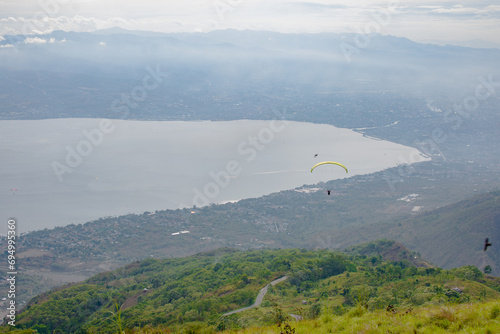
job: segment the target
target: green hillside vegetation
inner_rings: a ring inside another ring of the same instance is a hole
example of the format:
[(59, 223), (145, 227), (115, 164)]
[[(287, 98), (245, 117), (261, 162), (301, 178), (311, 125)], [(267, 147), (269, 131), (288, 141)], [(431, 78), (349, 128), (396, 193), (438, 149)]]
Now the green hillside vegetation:
[(433, 267), (432, 264), (421, 258), (420, 253), (411, 252), (402, 244), (393, 240), (382, 239), (382, 240), (371, 242), (349, 247), (343, 250), (344, 253), (355, 255), (360, 255), (366, 257), (381, 257), (387, 261), (403, 261), (407, 264), (409, 263), (416, 267)]
[[(500, 300), (500, 279), (485, 275), (475, 267), (469, 266), (448, 270), (431, 267), (416, 255), (393, 241), (383, 240), (349, 250), (349, 254), (324, 250), (313, 251), (300, 249), (238, 251), (226, 248), (177, 259), (147, 259), (113, 271), (99, 274), (81, 283), (63, 287), (38, 296), (30, 301), (25, 309), (17, 315), (16, 329), (33, 329), (40, 333), (116, 333), (122, 331), (129, 333), (211, 333), (231, 329), (235, 330), (259, 326), (282, 324), (291, 317), (314, 320), (319, 323), (333, 320), (320, 320), (339, 316), (374, 317), (389, 310), (409, 310), (417, 307), (444, 306), (460, 304), (473, 305), (478, 301)], [(226, 316), (222, 314), (253, 304), (259, 290), (275, 279), (287, 275), (287, 280), (270, 287), (261, 305), (243, 312)], [(410, 260), (414, 259), (421, 267), (414, 266)], [(395, 256), (398, 260), (389, 260)]]

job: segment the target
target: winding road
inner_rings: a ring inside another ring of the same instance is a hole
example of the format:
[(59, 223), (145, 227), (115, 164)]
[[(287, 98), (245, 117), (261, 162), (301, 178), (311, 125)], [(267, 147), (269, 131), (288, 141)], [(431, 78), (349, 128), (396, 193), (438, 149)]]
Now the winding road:
[(268, 290), (269, 285), (273, 286), (287, 279), (288, 277), (289, 276), (284, 276), (271, 282), (261, 289), (253, 305), (243, 308), (242, 308), (223, 314), (223, 316), (231, 315), (232, 314), (242, 312), (252, 308), (254, 308), (258, 306), (262, 303), (264, 297)]

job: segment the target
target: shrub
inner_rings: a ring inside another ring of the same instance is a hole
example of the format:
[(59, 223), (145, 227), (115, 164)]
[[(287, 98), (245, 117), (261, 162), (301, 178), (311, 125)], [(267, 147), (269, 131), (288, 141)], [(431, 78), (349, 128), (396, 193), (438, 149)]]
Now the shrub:
[(491, 310), (490, 313), (490, 319), (496, 319), (500, 314), (500, 307), (498, 305), (494, 305)]

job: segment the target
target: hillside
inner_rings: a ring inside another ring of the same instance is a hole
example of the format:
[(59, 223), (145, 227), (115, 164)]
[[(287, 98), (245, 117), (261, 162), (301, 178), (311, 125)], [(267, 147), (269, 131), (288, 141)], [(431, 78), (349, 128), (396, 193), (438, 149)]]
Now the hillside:
[[(375, 238), (389, 238), (399, 241), (436, 265), (448, 269), (469, 264), (482, 269), (489, 265), (493, 270), (493, 275), (499, 275), (500, 254), (497, 248), (489, 248), (487, 252), (483, 251), (485, 237), (491, 240), (499, 240), (500, 236), (499, 226), (500, 222), (500, 191), (475, 195), (471, 198), (405, 219), (393, 223), (373, 224), (365, 227), (363, 234), (368, 234)], [(359, 230), (351, 230), (351, 233), (345, 232), (342, 236), (343, 241), (353, 242), (359, 239)]]
[[(315, 319), (322, 314), (340, 314), (351, 312), (357, 307), (363, 309), (362, 313), (393, 308), (400, 310), (421, 306), (457, 304), (500, 299), (500, 279), (482, 274), (477, 268), (470, 266), (448, 270), (431, 267), (416, 267), (406, 260), (396, 261), (386, 260), (379, 254), (396, 254), (393, 241), (381, 241), (360, 248), (372, 248), (374, 256), (352, 255), (325, 250), (309, 251), (302, 249), (237, 251), (228, 248), (183, 258), (158, 260), (149, 259), (134, 263), (114, 271), (99, 274), (81, 283), (58, 288), (34, 298), (16, 318), (16, 329), (36, 329), (40, 333), (62, 332), (67, 333), (115, 333), (119, 328), (134, 332), (146, 328), (154, 328), (176, 332), (210, 333), (226, 329), (268, 325), (292, 315), (297, 318)], [(285, 276), (284, 281), (269, 287), (261, 306), (240, 313), (224, 316), (226, 312), (253, 304), (259, 290), (275, 279)], [(397, 244), (401, 257), (412, 253), (408, 250)]]
[(402, 222), (401, 225), (386, 234), (388, 238), (396, 238), (412, 249), (417, 249), (426, 258), (436, 264), (445, 268), (451, 268), (467, 263), (482, 268), (490, 264), (497, 276), (499, 272), (500, 254), (497, 247), (483, 251), (485, 237), (491, 240), (500, 240), (500, 191), (486, 194), (481, 194), (468, 199), (436, 210)]
[[(241, 334), (271, 334), (282, 333), (286, 334), (299, 333), (334, 333), (341, 334), (364, 333), (451, 333), (500, 333), (500, 326), (498, 320), (500, 309), (498, 301), (477, 303), (472, 306), (468, 304), (450, 305), (419, 306), (401, 310), (380, 310), (369, 312), (362, 308), (355, 308), (342, 315), (325, 313), (315, 319), (296, 322), (289, 318), (285, 319), (279, 326), (275, 324), (267, 326), (251, 327), (246, 329), (225, 331), (222, 333)], [(145, 330), (139, 333), (149, 333)]]
[(422, 258), (418, 253), (409, 251), (403, 244), (392, 240), (381, 240), (353, 246), (347, 248), (342, 252), (352, 255), (359, 255), (365, 257), (378, 257), (386, 261), (400, 262), (404, 261), (412, 266), (430, 268), (434, 266)]

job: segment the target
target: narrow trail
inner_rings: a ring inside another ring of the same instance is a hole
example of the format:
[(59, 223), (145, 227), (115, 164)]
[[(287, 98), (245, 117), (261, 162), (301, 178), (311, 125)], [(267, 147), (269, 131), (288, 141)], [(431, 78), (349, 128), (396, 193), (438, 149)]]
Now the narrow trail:
[(231, 311), (222, 315), (225, 316), (230, 315), (236, 313), (242, 312), (252, 308), (254, 308), (258, 306), (262, 303), (264, 297), (268, 290), (269, 285), (273, 286), (287, 279), (288, 277), (289, 276), (284, 276), (271, 282), (261, 289), (253, 305), (235, 310)]

